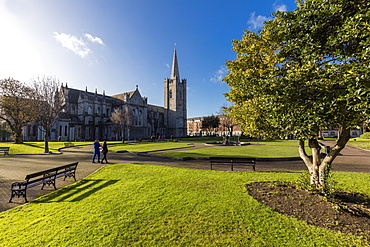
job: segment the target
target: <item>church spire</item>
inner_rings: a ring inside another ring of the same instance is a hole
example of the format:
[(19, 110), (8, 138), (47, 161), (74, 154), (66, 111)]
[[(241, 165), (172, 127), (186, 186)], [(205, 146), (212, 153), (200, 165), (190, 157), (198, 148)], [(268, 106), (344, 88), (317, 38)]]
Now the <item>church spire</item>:
[(170, 78), (173, 79), (180, 78), (178, 65), (177, 56), (176, 50), (176, 46), (175, 45), (173, 59), (172, 65), (171, 76)]

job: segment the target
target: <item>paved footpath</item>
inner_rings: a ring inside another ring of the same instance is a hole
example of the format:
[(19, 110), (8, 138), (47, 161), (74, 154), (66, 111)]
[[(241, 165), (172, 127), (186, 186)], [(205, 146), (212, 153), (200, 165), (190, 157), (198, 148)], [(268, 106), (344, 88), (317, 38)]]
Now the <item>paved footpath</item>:
[[(17, 206), (24, 204), (24, 198), (14, 198), (12, 203), (8, 203), (10, 196), (10, 187), (13, 181), (23, 181), (26, 175), (32, 173), (54, 167), (75, 162), (79, 162), (76, 173), (77, 180), (80, 180), (97, 170), (106, 164), (95, 163), (91, 163), (92, 151), (92, 146), (82, 146), (63, 149), (63, 154), (39, 155), (12, 155), (4, 157), (0, 157), (0, 211), (4, 211)], [(182, 161), (150, 156), (144, 156), (128, 153), (116, 153), (110, 152), (108, 155), (108, 160), (110, 164), (119, 163), (132, 163), (161, 165), (192, 169), (210, 169), (209, 160), (194, 160)], [(362, 172), (366, 172), (370, 173), (370, 152), (354, 147), (348, 146), (342, 151), (342, 155), (338, 156), (334, 162), (333, 167), (333, 171)], [(274, 160), (272, 161), (258, 161), (256, 167), (256, 171), (298, 171), (307, 169), (301, 160), (292, 161)], [(53, 191), (52, 187), (46, 187), (43, 191), (38, 187), (34, 187), (27, 191), (27, 197), (29, 201)], [(61, 188), (69, 184), (75, 183), (73, 179), (68, 179), (64, 182), (63, 179), (57, 179), (57, 188)], [(244, 171), (251, 171), (250, 167), (238, 168), (235, 170)], [(196, 144), (196, 147), (190, 149), (207, 147), (203, 144)], [(228, 170), (231, 168), (226, 167), (216, 167), (217, 170)], [(326, 142), (327, 146), (335, 143)]]

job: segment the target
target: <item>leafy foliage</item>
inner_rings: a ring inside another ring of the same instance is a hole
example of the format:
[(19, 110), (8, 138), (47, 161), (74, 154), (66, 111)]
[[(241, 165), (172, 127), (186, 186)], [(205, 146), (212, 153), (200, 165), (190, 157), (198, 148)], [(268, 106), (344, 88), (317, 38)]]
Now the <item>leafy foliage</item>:
[[(267, 22), (259, 33), (254, 33), (247, 30), (240, 41), (233, 41), (234, 51), (238, 54), (234, 61), (227, 61), (229, 72), (223, 80), (232, 88), (224, 95), (235, 104), (228, 109), (230, 117), (239, 123), (246, 134), (257, 137), (268, 138), (282, 137), (293, 134), (301, 140), (308, 140), (313, 154), (312, 158), (308, 157), (304, 150), (300, 147), (300, 154), (311, 173), (311, 183), (315, 183), (317, 187), (324, 186), (326, 166), (330, 164), (344, 147), (350, 138), (349, 129), (359, 127), (368, 118), (370, 107), (368, 100), (370, 96), (370, 2), (366, 0), (345, 1), (341, 0), (306, 0), (297, 2), (297, 9), (290, 12), (278, 12), (273, 14), (274, 19)], [(337, 143), (329, 154), (321, 161), (318, 141), (320, 129), (340, 129), (340, 135)]]
[(367, 117), (364, 113), (368, 111), (368, 102), (370, 84), (369, 77), (370, 46), (369, 7), (369, 2), (364, 0), (350, 1), (340, 1), (309, 0), (298, 2), (298, 8), (292, 12), (278, 12), (274, 14), (275, 19), (266, 23), (263, 29), (258, 34), (246, 31), (241, 41), (233, 41), (234, 49), (238, 54), (234, 61), (226, 61), (230, 72), (224, 79), (232, 89), (226, 95), (235, 105), (229, 108), (232, 117), (240, 122), (245, 132), (253, 136), (270, 137), (276, 137), (288, 134), (294, 134), (306, 139), (318, 137), (318, 131), (322, 128), (336, 128), (343, 126), (350, 128), (359, 126)]
[(217, 128), (218, 127), (220, 123), (220, 119), (216, 116), (215, 116), (211, 115), (213, 116), (204, 117), (204, 119), (202, 121), (202, 129), (207, 130), (209, 132), (213, 129)]

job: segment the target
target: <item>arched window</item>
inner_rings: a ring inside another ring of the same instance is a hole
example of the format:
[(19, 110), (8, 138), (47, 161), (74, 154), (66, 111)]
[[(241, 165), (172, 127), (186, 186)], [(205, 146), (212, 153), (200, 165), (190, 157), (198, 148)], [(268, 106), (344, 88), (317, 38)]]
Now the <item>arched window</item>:
[(141, 125), (142, 121), (142, 112), (140, 109), (138, 119), (138, 125)]
[(35, 124), (33, 127), (33, 131), (32, 129), (33, 134), (31, 135), (36, 136), (37, 136), (37, 127)]
[(90, 106), (88, 106), (88, 114), (91, 115), (92, 113), (92, 107)]

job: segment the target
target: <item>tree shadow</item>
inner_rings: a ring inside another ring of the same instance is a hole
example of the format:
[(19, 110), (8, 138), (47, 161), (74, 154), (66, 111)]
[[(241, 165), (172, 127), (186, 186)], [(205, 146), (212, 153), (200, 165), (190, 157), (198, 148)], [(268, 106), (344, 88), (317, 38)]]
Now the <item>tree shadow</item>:
[(23, 145), (24, 145), (36, 148), (41, 149), (43, 150), (44, 148), (44, 146), (37, 145), (36, 143), (25, 143), (24, 141)]
[(88, 180), (82, 180), (74, 184), (58, 190), (32, 202), (33, 203), (39, 203), (62, 202), (74, 202), (79, 201), (88, 197), (94, 193), (104, 188), (114, 184), (120, 180), (105, 180), (101, 179), (93, 180), (86, 179)]

